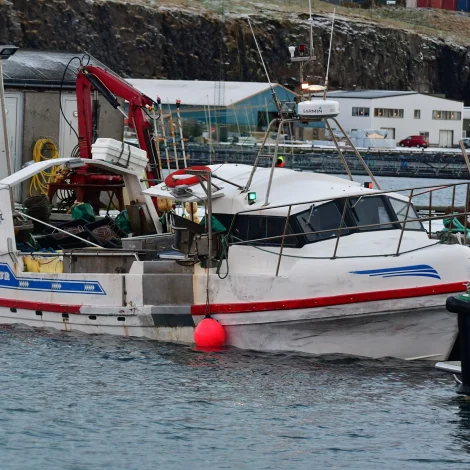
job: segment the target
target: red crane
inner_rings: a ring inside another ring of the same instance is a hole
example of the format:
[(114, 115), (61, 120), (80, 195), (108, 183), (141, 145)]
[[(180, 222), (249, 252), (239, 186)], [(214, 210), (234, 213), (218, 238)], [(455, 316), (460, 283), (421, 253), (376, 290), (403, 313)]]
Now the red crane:
[[(93, 92), (97, 91), (116, 109), (120, 111), (128, 121), (128, 126), (135, 130), (140, 148), (146, 151), (149, 162), (147, 169), (147, 179), (150, 185), (153, 185), (158, 175), (157, 171), (156, 147), (151, 135), (152, 127), (146, 117), (146, 111), (154, 106), (153, 100), (140, 92), (125, 81), (110, 71), (96, 66), (82, 65), (78, 70), (76, 82), (77, 109), (78, 113), (79, 155), (84, 159), (92, 158), (92, 144), (97, 136), (98, 117), (97, 108), (92, 105)], [(89, 202), (97, 209), (100, 192), (113, 190), (118, 197), (120, 210), (124, 209), (122, 194), (123, 183), (121, 176), (106, 173), (91, 167), (87, 166), (71, 171), (63, 181), (50, 183), (48, 195), (51, 200), (58, 189), (67, 189), (75, 191), (76, 200), (80, 202)], [(122, 110), (118, 97), (124, 99), (129, 103), (128, 115)]]

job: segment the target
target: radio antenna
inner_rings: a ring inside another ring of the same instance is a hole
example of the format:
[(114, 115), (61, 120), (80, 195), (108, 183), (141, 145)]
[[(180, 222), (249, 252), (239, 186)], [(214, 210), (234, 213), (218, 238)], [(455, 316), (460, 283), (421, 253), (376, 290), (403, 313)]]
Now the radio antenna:
[(329, 70), (330, 60), (332, 48), (333, 33), (334, 29), (335, 13), (335, 9), (334, 7), (333, 13), (332, 24), (331, 28), (330, 41), (328, 57), (327, 63), (327, 67), (325, 81), (324, 89), (323, 100), (326, 100), (327, 91), (328, 87), (328, 82)]
[(278, 112), (281, 110), (279, 102), (277, 98), (276, 93), (272, 84), (266, 67), (259, 47), (251, 22), (249, 17), (247, 17), (248, 23), (250, 27), (258, 52), (261, 61), (271, 90), (274, 102), (277, 108)]

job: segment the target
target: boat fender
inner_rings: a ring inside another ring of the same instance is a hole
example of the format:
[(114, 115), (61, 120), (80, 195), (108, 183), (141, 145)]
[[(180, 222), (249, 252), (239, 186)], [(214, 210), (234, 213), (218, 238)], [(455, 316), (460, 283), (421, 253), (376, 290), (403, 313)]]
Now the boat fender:
[(219, 322), (211, 318), (205, 318), (199, 323), (195, 329), (194, 334), (194, 340), (197, 346), (201, 348), (218, 348), (224, 345), (226, 337), (225, 329)]
[[(210, 167), (204, 166), (193, 166), (188, 168), (178, 170), (170, 174), (165, 178), (164, 183), (168, 188), (174, 188), (182, 185), (191, 186), (197, 184), (199, 181), (196, 175), (188, 175), (187, 170), (211, 171)], [(175, 178), (181, 175), (187, 175), (187, 178)]]

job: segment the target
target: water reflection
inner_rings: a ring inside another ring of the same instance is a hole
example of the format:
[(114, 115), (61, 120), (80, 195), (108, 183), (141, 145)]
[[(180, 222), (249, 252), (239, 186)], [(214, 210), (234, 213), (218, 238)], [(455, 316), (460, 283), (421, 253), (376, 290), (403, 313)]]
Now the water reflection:
[(456, 429), (455, 437), (462, 449), (463, 449), (468, 453), (470, 453), (470, 401), (463, 396), (456, 396), (452, 401), (455, 406), (456, 404), (458, 410), (457, 415), (458, 419), (454, 420)]

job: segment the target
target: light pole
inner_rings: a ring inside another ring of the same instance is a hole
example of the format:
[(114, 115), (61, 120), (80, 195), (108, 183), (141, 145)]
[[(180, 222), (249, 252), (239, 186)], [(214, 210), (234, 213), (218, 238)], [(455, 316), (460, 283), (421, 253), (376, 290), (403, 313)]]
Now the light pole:
[(2, 109), (3, 136), (4, 140), (8, 176), (12, 175), (12, 167), (10, 155), (9, 140), (8, 135), (5, 97), (3, 77), (3, 61), (8, 59), (18, 51), (18, 47), (10, 45), (0, 46), (0, 105)]

